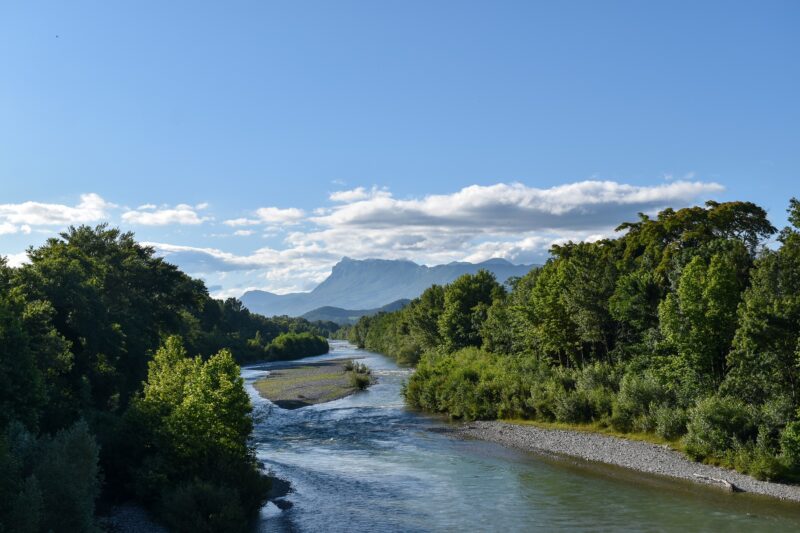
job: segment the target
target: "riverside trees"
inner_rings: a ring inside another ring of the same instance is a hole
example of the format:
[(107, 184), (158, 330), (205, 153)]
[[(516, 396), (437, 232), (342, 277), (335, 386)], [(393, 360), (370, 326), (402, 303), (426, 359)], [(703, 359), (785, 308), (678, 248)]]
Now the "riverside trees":
[[(697, 459), (729, 465), (763, 478), (800, 476), (800, 255), (800, 202), (792, 199), (789, 210), (790, 227), (784, 229), (771, 249), (763, 246), (776, 231), (761, 208), (749, 202), (707, 203), (705, 207), (663, 211), (653, 218), (641, 214), (639, 221), (621, 224), (622, 237), (590, 243), (569, 243), (552, 248), (549, 262), (512, 283), (510, 291), (486, 290), (488, 273), (464, 277), (441, 290), (441, 300), (423, 296), (397, 312), (364, 319), (350, 330), (353, 339), (367, 348), (397, 356), (403, 346), (405, 361), (420, 361), (404, 392), (410, 405), (463, 418), (524, 418), (611, 427), (618, 431), (653, 432), (668, 440), (681, 439), (688, 453)], [(459, 327), (451, 327), (450, 317), (459, 316)], [(436, 328), (419, 317), (435, 317)]]
[(152, 507), (176, 529), (196, 531), (235, 531), (263, 502), (265, 482), (246, 443), (251, 430), (248, 399), (239, 376), (236, 362), (268, 358), (272, 341), (290, 332), (320, 343), (321, 326), (288, 317), (267, 318), (251, 314), (236, 299), (212, 300), (203, 284), (157, 257), (153, 249), (136, 243), (132, 234), (102, 226), (91, 228), (82, 225), (28, 252), (30, 263), (13, 269), (0, 257), (0, 531), (92, 531), (95, 500), (99, 494), (110, 501), (134, 498)]

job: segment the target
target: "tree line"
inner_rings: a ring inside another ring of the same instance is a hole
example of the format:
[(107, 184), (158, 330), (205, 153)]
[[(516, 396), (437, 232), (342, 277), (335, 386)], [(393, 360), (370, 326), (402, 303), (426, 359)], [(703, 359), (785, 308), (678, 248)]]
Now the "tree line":
[(28, 253), (29, 263), (13, 269), (0, 256), (0, 532), (91, 531), (97, 529), (96, 507), (132, 499), (147, 506), (176, 531), (243, 531), (265, 500), (270, 482), (261, 471), (249, 442), (252, 429), (251, 406), (236, 363), (267, 359), (286, 359), (327, 352), (326, 336), (336, 325), (283, 317), (267, 318), (248, 312), (236, 298), (222, 301), (211, 298), (204, 285), (155, 255), (152, 248), (137, 243), (132, 234), (102, 226), (71, 229)]
[(619, 238), (552, 246), (548, 263), (503, 286), (488, 271), (463, 276), (446, 287), (432, 286), (402, 310), (364, 318), (352, 327), (336, 332), (362, 347), (386, 354), (417, 367), (403, 391), (408, 405), (465, 419), (523, 419), (589, 425), (625, 433), (647, 433), (669, 441), (695, 459), (731, 467), (763, 479), (800, 480), (800, 202), (793, 198), (788, 209), (790, 225), (778, 233), (762, 208), (749, 202), (706, 203), (703, 207), (669, 210), (618, 226)]

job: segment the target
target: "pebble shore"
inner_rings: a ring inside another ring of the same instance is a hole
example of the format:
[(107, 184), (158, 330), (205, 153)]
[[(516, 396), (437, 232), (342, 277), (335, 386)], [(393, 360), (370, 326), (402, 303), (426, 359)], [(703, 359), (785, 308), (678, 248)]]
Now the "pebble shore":
[(800, 502), (800, 486), (761, 481), (729, 469), (693, 462), (682, 454), (665, 446), (596, 433), (569, 430), (551, 429), (499, 421), (479, 421), (463, 425), (455, 431), (459, 436), (489, 441), (531, 452), (572, 457), (626, 468), (641, 472), (681, 479), (718, 486), (724, 489), (759, 494), (790, 501)]

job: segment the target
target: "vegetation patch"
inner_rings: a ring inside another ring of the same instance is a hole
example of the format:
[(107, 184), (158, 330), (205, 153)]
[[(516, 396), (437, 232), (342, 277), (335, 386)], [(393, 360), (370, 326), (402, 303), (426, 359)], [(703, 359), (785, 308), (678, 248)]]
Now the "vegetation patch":
[(270, 374), (255, 383), (255, 387), (261, 396), (286, 409), (293, 409), (340, 399), (360, 390), (366, 389), (373, 381), (370, 370), (363, 364), (350, 360), (343, 359), (299, 365), (286, 366), (270, 369)]

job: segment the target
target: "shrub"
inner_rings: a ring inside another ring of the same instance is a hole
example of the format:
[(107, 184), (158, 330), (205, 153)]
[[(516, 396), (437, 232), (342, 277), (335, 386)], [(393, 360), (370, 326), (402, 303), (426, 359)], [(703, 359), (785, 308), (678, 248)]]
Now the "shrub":
[(639, 375), (627, 372), (620, 382), (620, 390), (617, 396), (617, 401), (614, 406), (611, 421), (613, 427), (620, 431), (630, 431), (634, 429), (641, 431), (651, 431), (657, 426), (651, 415), (651, 410), (663, 403), (667, 402), (668, 394), (664, 386), (650, 374)]
[(555, 400), (554, 412), (557, 420), (561, 422), (576, 423), (584, 423), (592, 421), (592, 408), (588, 397), (584, 391), (569, 391), (558, 395)]
[(743, 444), (735, 442), (732, 450), (728, 455), (733, 458), (726, 461), (729, 465), (760, 480), (777, 480), (785, 477), (787, 468), (783, 461), (777, 455), (777, 447), (770, 435), (769, 430), (765, 427), (760, 427), (756, 441)]
[(600, 421), (605, 425), (609, 425), (613, 410), (614, 403), (616, 395), (612, 390), (597, 388), (590, 390), (587, 394), (589, 403), (593, 413), (593, 419)]
[(281, 334), (272, 341), (267, 349), (268, 359), (273, 360), (288, 360), (317, 355), (321, 355), (329, 352), (329, 343), (325, 338), (308, 332), (298, 333), (294, 333), (290, 332)]
[(780, 441), (780, 445), (782, 453), (790, 467), (795, 469), (800, 468), (800, 421), (794, 421), (787, 425), (781, 434)]
[(754, 439), (757, 433), (753, 410), (739, 400), (729, 397), (713, 396), (700, 401), (689, 413), (689, 421), (687, 425), (687, 434), (685, 438), (686, 452), (693, 458), (697, 460), (708, 458), (723, 459), (728, 451), (733, 450), (737, 443), (745, 443)]
[(231, 531), (246, 531), (248, 527), (247, 514), (240, 504), (238, 491), (232, 488), (213, 485), (209, 482), (193, 481), (179, 486), (167, 492), (164, 497), (160, 514), (167, 525), (175, 531), (182, 533), (219, 533)]
[(351, 385), (359, 390), (364, 390), (371, 384), (371, 380), (367, 374), (355, 372), (350, 373), (350, 381)]
[(0, 525), (0, 530), (25, 532), (48, 531), (80, 532), (95, 531), (94, 508), (99, 489), (98, 447), (85, 422), (81, 420), (69, 428), (59, 431), (56, 435), (36, 438), (20, 424), (12, 422), (0, 442)]
[(688, 420), (688, 416), (685, 410), (680, 408), (673, 408), (665, 405), (661, 405), (654, 410), (655, 428), (656, 434), (661, 437), (668, 440), (673, 440), (684, 435), (687, 431), (686, 427)]

